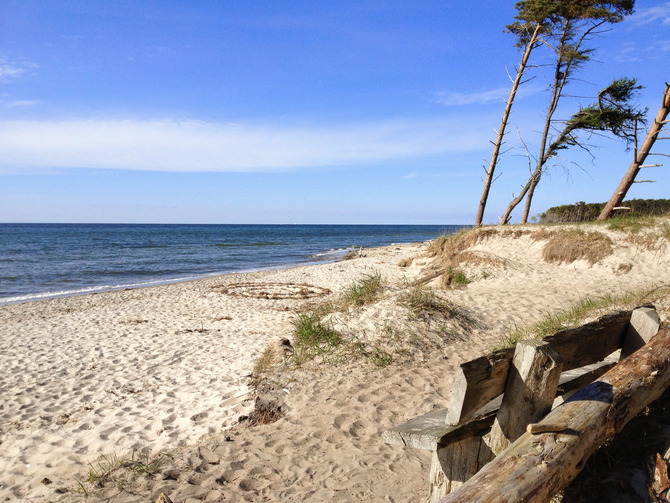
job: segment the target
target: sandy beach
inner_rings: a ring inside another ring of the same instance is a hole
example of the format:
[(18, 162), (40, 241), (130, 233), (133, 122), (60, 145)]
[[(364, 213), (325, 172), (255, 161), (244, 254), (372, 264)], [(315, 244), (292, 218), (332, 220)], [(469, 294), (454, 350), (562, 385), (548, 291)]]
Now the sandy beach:
[[(0, 307), (0, 392), (0, 501), (155, 501), (161, 491), (176, 501), (348, 501), (389, 502), (423, 501), (427, 494), (430, 453), (383, 444), (380, 432), (435, 407), (445, 408), (453, 371), (458, 364), (486, 353), (511, 329), (530, 324), (550, 312), (568, 308), (581, 299), (662, 289), (670, 284), (667, 238), (640, 239), (640, 235), (596, 228), (612, 242), (612, 252), (592, 265), (586, 259), (568, 263), (549, 263), (542, 257), (547, 241), (530, 235), (539, 228), (530, 225), (527, 232), (493, 233), (471, 245), (468, 252), (483, 259), (464, 262), (461, 267), (471, 282), (459, 288), (441, 288), (438, 277), (426, 286), (456, 306), (468, 321), (416, 319), (401, 300), (413, 282), (434, 270), (425, 243), (362, 250), (364, 255), (341, 262), (246, 274), (236, 274), (155, 287), (62, 298)], [(334, 328), (363, 347), (385, 349), (394, 359), (386, 366), (375, 365), (369, 358), (314, 359), (298, 368), (290, 366), (267, 373), (266, 378), (282, 396), (281, 417), (273, 423), (253, 425), (239, 418), (251, 415), (255, 403), (252, 370), (266, 348), (292, 338), (294, 316), (322, 302), (336, 301), (347, 287), (374, 274), (383, 278), (384, 290), (376, 302), (330, 315)], [(169, 454), (154, 475), (130, 474), (124, 483), (90, 484), (91, 474), (100, 475), (111, 460), (140, 458), (145, 451), (153, 459), (162, 452)], [(670, 303), (663, 295), (654, 300), (663, 322), (667, 321)]]

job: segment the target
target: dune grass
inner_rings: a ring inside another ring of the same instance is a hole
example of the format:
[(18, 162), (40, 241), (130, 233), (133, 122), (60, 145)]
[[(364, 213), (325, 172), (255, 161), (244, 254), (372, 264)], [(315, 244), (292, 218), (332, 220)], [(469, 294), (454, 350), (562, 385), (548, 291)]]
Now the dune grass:
[(341, 335), (336, 332), (329, 323), (323, 323), (318, 315), (313, 312), (303, 312), (296, 315), (292, 321), (293, 327), (293, 336), (294, 352), (293, 359), (296, 365), (301, 365), (319, 355), (329, 351), (339, 346), (343, 343), (343, 339)]
[(384, 286), (384, 282), (380, 273), (376, 272), (366, 276), (361, 280), (348, 288), (345, 293), (345, 301), (356, 307), (359, 307), (373, 302), (379, 298)]
[(670, 287), (662, 287), (654, 289), (628, 293), (620, 295), (613, 295), (596, 298), (585, 298), (566, 309), (548, 313), (539, 321), (524, 327), (515, 327), (509, 331), (494, 348), (494, 350), (515, 346), (519, 341), (529, 339), (540, 339), (566, 329), (574, 328), (584, 324), (589, 317), (618, 309), (632, 309), (638, 306), (666, 297), (670, 295)]
[(471, 281), (462, 270), (454, 267), (448, 267), (446, 272), (443, 276), (443, 285), (451, 287), (461, 287), (465, 286), (471, 282)]
[(254, 378), (258, 378), (280, 362), (279, 354), (275, 345), (270, 343), (264, 350), (261, 355), (254, 364), (252, 375)]
[(440, 314), (450, 318), (457, 315), (456, 307), (449, 301), (437, 295), (433, 289), (422, 286), (416, 286), (409, 289), (399, 297), (399, 303), (407, 308), (413, 316), (419, 318), (427, 315)]
[(120, 457), (115, 454), (103, 455), (94, 463), (89, 463), (89, 469), (83, 482), (78, 480), (78, 490), (88, 497), (93, 492), (111, 486), (122, 492), (133, 485), (134, 481), (139, 477), (153, 477), (160, 472), (167, 460), (172, 459), (172, 455), (166, 452), (153, 454), (147, 449), (139, 451), (133, 450), (130, 457)]
[(593, 265), (613, 253), (613, 244), (611, 239), (604, 235), (598, 232), (585, 232), (579, 229), (566, 229), (558, 232), (552, 232), (546, 237), (547, 241), (543, 249), (543, 257), (546, 262), (550, 263), (567, 264), (572, 263), (578, 260), (586, 260), (589, 264)]

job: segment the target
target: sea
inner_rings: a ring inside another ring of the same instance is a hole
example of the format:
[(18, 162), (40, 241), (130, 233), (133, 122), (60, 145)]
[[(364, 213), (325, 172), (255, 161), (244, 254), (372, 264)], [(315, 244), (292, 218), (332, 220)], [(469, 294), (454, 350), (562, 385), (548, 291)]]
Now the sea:
[(0, 224), (0, 305), (34, 301), (50, 298), (171, 283), (236, 272), (248, 272), (341, 260), (347, 252), (355, 249), (405, 243), (424, 242), (445, 234), (450, 234), (470, 226), (458, 225), (226, 225), (90, 224)]

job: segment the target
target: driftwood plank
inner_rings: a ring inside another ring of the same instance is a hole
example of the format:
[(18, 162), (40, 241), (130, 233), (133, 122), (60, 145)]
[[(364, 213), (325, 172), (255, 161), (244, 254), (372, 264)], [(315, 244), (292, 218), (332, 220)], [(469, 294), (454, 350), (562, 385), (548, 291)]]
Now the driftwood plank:
[(563, 362), (563, 370), (568, 370), (599, 362), (615, 351), (622, 348), (632, 311), (621, 311), (604, 316), (595, 321), (573, 329), (565, 330), (544, 338), (560, 356)]
[(540, 424), (564, 427), (563, 431), (537, 434), (525, 433), (512, 445), (456, 491), (443, 498), (439, 503), (508, 502), (530, 502), (549, 501), (552, 496), (572, 481), (595, 450), (618, 432), (636, 415), (648, 405), (659, 398), (670, 385), (670, 328), (659, 331), (648, 344), (622, 361), (599, 379), (581, 390), (565, 403), (548, 414)]
[(561, 375), (557, 392), (557, 396), (562, 396), (569, 392), (577, 390), (589, 384), (604, 374), (617, 364), (617, 359), (609, 358), (600, 362), (586, 366), (581, 368), (564, 371)]
[(547, 342), (530, 340), (519, 342), (516, 347), (511, 369), (501, 406), (491, 431), (490, 447), (494, 454), (498, 455), (511, 443), (521, 436), (529, 423), (537, 422), (549, 412), (555, 399), (561, 373), (562, 363), (558, 355)]
[[(511, 362), (514, 352), (514, 348), (507, 348), (460, 365), (455, 376), (449, 403), (449, 412), (446, 419), (447, 424), (454, 425), (464, 422), (473, 417), (476, 412), (490, 401), (504, 392)], [(565, 330), (544, 338), (558, 354), (563, 362), (563, 370), (569, 370), (600, 362), (623, 345), (632, 311), (621, 311), (600, 318), (593, 322), (577, 328)]]
[(560, 380), (556, 398), (552, 408), (555, 408), (565, 402), (577, 392), (581, 388), (589, 384), (607, 372), (619, 362), (616, 358), (610, 357), (601, 362), (583, 367), (579, 369), (574, 369), (563, 373)]
[(394, 445), (401, 445), (409, 447), (435, 451), (439, 448), (480, 433), (491, 427), (500, 404), (499, 400), (490, 404), (478, 412), (477, 416), (470, 421), (461, 425), (447, 425), (445, 419), (449, 409), (438, 409), (412, 419), (408, 421), (382, 433), (382, 438), (386, 443)]
[(492, 400), (504, 392), (511, 362), (514, 352), (514, 348), (507, 348), (465, 363), (460, 366), (456, 373), (449, 401), (449, 411), (446, 418), (446, 423), (450, 425), (456, 425), (472, 418), (476, 412)]
[[(473, 419), (460, 425), (447, 425), (445, 421), (449, 409), (437, 409), (410, 420), (382, 433), (382, 440), (389, 444), (428, 450), (434, 450), (460, 440), (483, 432), (492, 426), (502, 400), (499, 396), (476, 412)], [(609, 370), (617, 362), (613, 361), (606, 361), (579, 369), (564, 372), (560, 378), (558, 391), (559, 395), (571, 392), (588, 384)]]

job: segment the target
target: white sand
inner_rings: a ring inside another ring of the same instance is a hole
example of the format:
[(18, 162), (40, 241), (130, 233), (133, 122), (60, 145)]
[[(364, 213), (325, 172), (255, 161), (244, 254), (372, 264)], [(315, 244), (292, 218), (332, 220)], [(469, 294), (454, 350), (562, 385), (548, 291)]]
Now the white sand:
[[(143, 480), (122, 494), (112, 485), (91, 496), (91, 500), (113, 497), (113, 501), (154, 501), (162, 490), (176, 501), (418, 501), (426, 495), (430, 453), (382, 444), (380, 434), (384, 429), (446, 403), (452, 371), (460, 362), (485, 354), (508, 328), (537, 320), (546, 312), (568, 307), (581, 298), (669, 285), (670, 255), (666, 246), (645, 251), (616, 235), (616, 253), (593, 266), (580, 262), (567, 265), (548, 265), (541, 258), (542, 243), (523, 237), (494, 237), (473, 248), (503, 261), (505, 265), (465, 267), (475, 281), (464, 288), (442, 292), (446, 298), (463, 307), (478, 323), (469, 333), (457, 326), (441, 327), (410, 322), (406, 310), (396, 301), (408, 282), (421, 276), (429, 262), (421, 244), (365, 250), (366, 257), (338, 263), (216, 278), (177, 284), (0, 307), (0, 501), (46, 501), (81, 499), (76, 480), (84, 481), (91, 466), (100, 467), (99, 456), (126, 456), (134, 449), (173, 450), (174, 458), (154, 479)], [(265, 346), (291, 336), (293, 314), (311, 303), (334, 298), (355, 281), (378, 271), (387, 282), (385, 300), (336, 317), (340, 330), (370, 344), (392, 333), (426, 337), (425, 349), (408, 362), (379, 369), (360, 359), (335, 365), (315, 364), (276, 376), (286, 393), (285, 417), (272, 424), (249, 427), (237, 424), (239, 417), (253, 410), (248, 377)], [(240, 284), (237, 291), (288, 295), (284, 300), (223, 294), (220, 287)], [(418, 256), (410, 267), (398, 267), (399, 259)], [(318, 296), (308, 300), (295, 297), (310, 292)], [(664, 302), (659, 306), (663, 319), (668, 311)]]

